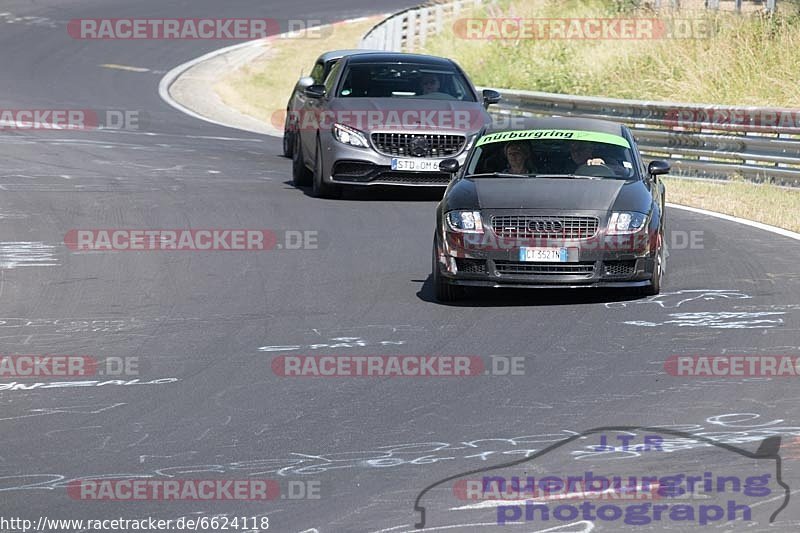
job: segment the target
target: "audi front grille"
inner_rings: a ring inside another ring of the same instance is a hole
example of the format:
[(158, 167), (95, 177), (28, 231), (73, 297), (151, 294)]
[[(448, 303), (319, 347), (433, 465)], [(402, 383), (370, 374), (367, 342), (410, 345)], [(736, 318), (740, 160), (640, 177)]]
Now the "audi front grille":
[(588, 239), (594, 237), (597, 232), (599, 221), (597, 217), (571, 216), (555, 216), (500, 215), (491, 217), (491, 225), (496, 235), (502, 237), (522, 239)]
[(588, 278), (593, 276), (595, 269), (595, 262), (584, 262), (569, 264), (539, 263), (504, 261), (495, 261), (495, 268), (498, 274), (503, 275), (535, 275), (539, 276), (554, 275), (565, 275), (580, 276)]
[(635, 273), (636, 260), (628, 260), (626, 261), (608, 261), (604, 263), (604, 271), (606, 276), (614, 276), (629, 277)]

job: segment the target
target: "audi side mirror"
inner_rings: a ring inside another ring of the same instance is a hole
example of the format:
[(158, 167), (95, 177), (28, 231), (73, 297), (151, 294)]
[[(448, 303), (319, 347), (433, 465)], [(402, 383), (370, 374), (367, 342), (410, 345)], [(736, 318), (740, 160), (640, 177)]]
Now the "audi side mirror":
[(458, 172), (460, 165), (457, 159), (449, 158), (451, 159), (446, 159), (440, 162), (439, 166), (439, 170), (450, 174), (454, 174)]
[(484, 105), (484, 107), (488, 107), (490, 105), (499, 103), (501, 99), (501, 94), (497, 91), (489, 89), (484, 89), (482, 93)]
[(648, 172), (650, 176), (664, 175), (669, 173), (671, 169), (671, 165), (667, 162), (662, 160), (657, 160), (651, 162), (648, 167)]

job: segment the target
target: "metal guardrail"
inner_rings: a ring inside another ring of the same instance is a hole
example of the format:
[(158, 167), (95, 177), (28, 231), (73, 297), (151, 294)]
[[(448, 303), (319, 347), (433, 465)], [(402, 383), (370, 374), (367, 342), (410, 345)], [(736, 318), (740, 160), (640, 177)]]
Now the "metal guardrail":
[(698, 175), (712, 176), (738, 174), (748, 179), (800, 185), (800, 110), (776, 108), (740, 107), (598, 98), (527, 91), (500, 90), (504, 98), (494, 109), (495, 115), (521, 115), (576, 116), (609, 120), (626, 124), (631, 128), (643, 154), (652, 157), (668, 158), (676, 169)]
[(359, 48), (366, 49), (411, 52), (424, 48), (427, 38), (431, 35), (440, 31), (444, 27), (444, 23), (451, 20), (462, 10), (483, 5), (485, 0), (456, 0), (444, 3), (431, 3), (404, 10), (393, 15), (372, 28), (361, 40)]
[[(750, 3), (765, 7), (766, 11), (773, 12), (777, 9), (777, 0), (746, 0)], [(705, 0), (705, 7), (709, 9), (720, 9), (721, 5), (721, 0)], [(734, 8), (737, 12), (741, 12), (743, 8), (743, 4), (745, 0), (728, 0), (734, 4)], [(679, 0), (670, 0), (674, 3), (679, 4)], [(656, 0), (656, 8), (661, 0)]]
[[(653, 158), (669, 159), (677, 172), (704, 177), (726, 177), (737, 174), (754, 181), (768, 181), (796, 186), (800, 185), (800, 109), (719, 106), (700, 104), (613, 99), (505, 89), (499, 89), (503, 97), (501, 103), (489, 109), (497, 116), (523, 115), (576, 116), (602, 119), (623, 123), (631, 127), (644, 155)], [(423, 46), (428, 35), (439, 32), (447, 21), (466, 8), (483, 5), (483, 0), (457, 0), (446, 4), (427, 4), (400, 12), (376, 25), (361, 41), (360, 48), (400, 51), (413, 51)]]
[[(702, 5), (707, 9), (719, 10), (725, 4), (731, 4), (731, 8), (738, 12), (742, 12), (747, 3), (752, 7), (762, 7), (768, 12), (774, 12), (777, 7), (777, 0), (703, 0)], [(679, 0), (651, 0), (654, 8), (659, 9), (663, 7), (667, 7), (675, 9), (679, 9), (688, 2)]]

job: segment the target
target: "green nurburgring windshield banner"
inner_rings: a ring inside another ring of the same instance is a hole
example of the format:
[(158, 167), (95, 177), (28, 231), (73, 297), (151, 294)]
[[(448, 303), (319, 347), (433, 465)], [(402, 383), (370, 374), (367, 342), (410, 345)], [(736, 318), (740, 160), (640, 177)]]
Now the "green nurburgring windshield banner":
[(597, 142), (621, 146), (626, 148), (630, 148), (629, 142), (621, 136), (605, 133), (580, 130), (548, 130), (525, 130), (498, 132), (483, 136), (478, 142), (476, 146), (480, 146), (491, 143), (521, 140), (550, 140), (555, 139), (564, 140)]

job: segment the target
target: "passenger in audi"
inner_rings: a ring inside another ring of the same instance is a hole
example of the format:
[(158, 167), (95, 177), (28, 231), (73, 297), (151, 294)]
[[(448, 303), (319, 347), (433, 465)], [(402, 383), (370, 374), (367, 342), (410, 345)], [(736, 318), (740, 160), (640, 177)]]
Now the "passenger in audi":
[(525, 141), (513, 141), (506, 144), (504, 148), (505, 156), (508, 164), (502, 171), (503, 173), (522, 174), (531, 174), (533, 171), (530, 159), (531, 155), (530, 145)]

